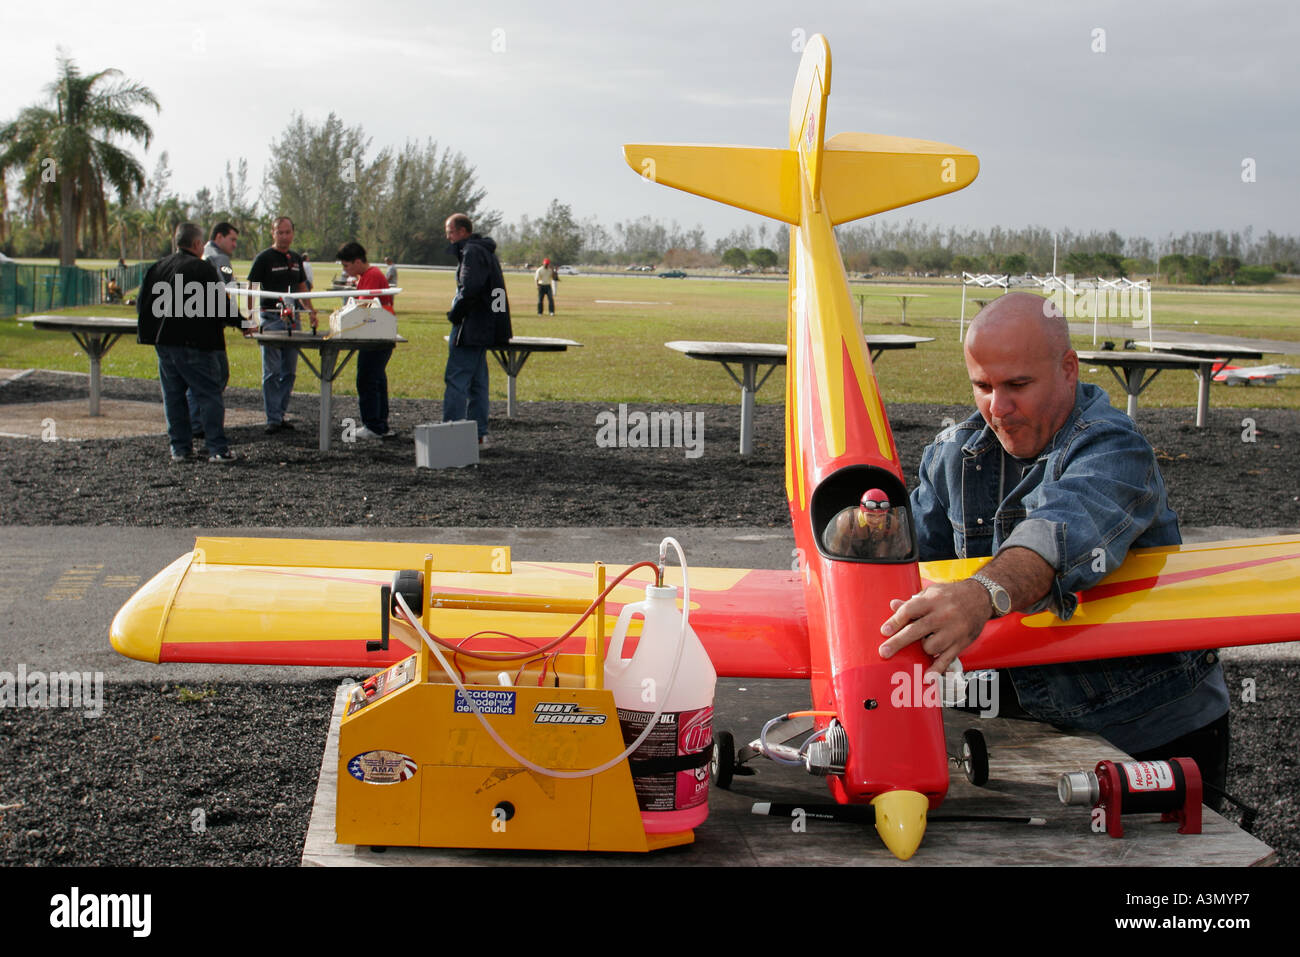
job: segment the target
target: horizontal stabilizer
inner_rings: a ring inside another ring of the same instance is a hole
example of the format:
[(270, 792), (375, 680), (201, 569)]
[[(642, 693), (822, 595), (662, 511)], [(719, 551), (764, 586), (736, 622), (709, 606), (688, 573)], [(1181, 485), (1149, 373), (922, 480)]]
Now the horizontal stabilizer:
[(840, 133), (828, 140), (823, 154), (822, 196), (833, 225), (837, 225), (962, 189), (975, 179), (979, 171), (979, 159), (968, 151), (948, 144), (916, 139), (860, 133)]
[(788, 149), (684, 144), (629, 144), (624, 146), (625, 159), (644, 179), (791, 224), (798, 224), (800, 211), (797, 152)]

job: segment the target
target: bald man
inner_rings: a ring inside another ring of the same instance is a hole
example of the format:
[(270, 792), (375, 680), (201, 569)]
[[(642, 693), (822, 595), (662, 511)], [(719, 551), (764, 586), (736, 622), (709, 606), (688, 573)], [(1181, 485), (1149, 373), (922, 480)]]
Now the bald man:
[[(1077, 607), (1075, 592), (1089, 588), (1122, 563), (1130, 548), (1180, 544), (1181, 538), (1151, 446), (1100, 387), (1078, 382), (1078, 357), (1070, 347), (1068, 324), (1050, 301), (1028, 293), (1010, 293), (995, 300), (977, 316), (966, 335), (965, 360), (978, 412), (940, 433), (925, 451), (911, 502), (922, 561), (993, 556), (981, 572), (963, 581), (933, 585), (909, 599), (891, 601), (892, 616), (881, 626), (883, 658), (916, 641), (934, 660), (930, 670), (942, 672), (979, 636), (986, 621), (1010, 612), (1050, 610), (1065, 621)], [(1207, 781), (1221, 788), (1227, 775), (1228, 695), (1217, 653), (1200, 651), (1007, 670), (1021, 707), (1032, 716), (1057, 725), (1096, 732), (1136, 758), (1193, 756)]]

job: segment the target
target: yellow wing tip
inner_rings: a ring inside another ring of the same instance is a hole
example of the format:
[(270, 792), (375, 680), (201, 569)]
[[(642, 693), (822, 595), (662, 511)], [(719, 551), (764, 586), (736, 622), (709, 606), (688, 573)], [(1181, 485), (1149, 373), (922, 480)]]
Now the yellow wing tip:
[(117, 652), (132, 659), (155, 663), (159, 663), (162, 637), (162, 625), (176, 590), (190, 565), (195, 553), (186, 553), (162, 570), (133, 595), (117, 613), (110, 627), (110, 643)]

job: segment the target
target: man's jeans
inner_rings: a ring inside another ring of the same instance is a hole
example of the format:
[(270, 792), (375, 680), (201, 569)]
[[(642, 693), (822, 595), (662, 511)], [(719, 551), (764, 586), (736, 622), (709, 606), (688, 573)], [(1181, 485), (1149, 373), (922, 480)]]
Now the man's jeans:
[(224, 429), (224, 409), (221, 392), (220, 369), (216, 350), (205, 350), (182, 346), (155, 345), (171, 452), (175, 455), (183, 455), (191, 451), (193, 435), (186, 399), (187, 388), (193, 391), (198, 400), (201, 420), (210, 454), (220, 455), (229, 451)]
[[(456, 421), (468, 418), (476, 421), (480, 439), (488, 432), (488, 381), (487, 348), (458, 346), (451, 344), (445, 372), (446, 388), (443, 403), (443, 421)], [(459, 329), (453, 327), (452, 338), (453, 342)]]
[[(187, 391), (187, 400), (190, 416), (191, 429), (194, 434), (202, 432), (206, 434), (206, 430), (203, 428), (198, 400), (192, 389)], [(216, 351), (220, 372), (220, 385), (223, 395), (229, 380), (229, 366), (228, 355), (224, 347)]]
[[(295, 381), (298, 361), (298, 350), (291, 348), (276, 348), (263, 345), (261, 350), (262, 356), (262, 388), (265, 412), (268, 424), (277, 424), (283, 421)], [(261, 332), (277, 332), (292, 328), (295, 332), (300, 328), (296, 318), (291, 325), (281, 318), (278, 312), (261, 312)]]
[(393, 353), (393, 347), (372, 350), (358, 350), (356, 382), (361, 419), (365, 427), (376, 434), (383, 435), (389, 431), (388, 420), (388, 385), (385, 369)]

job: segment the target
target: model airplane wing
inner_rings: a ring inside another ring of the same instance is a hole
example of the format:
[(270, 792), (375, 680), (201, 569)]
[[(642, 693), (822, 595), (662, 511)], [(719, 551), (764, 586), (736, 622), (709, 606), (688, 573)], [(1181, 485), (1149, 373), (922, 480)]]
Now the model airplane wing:
[[(129, 657), (153, 661), (382, 667), (411, 653), (401, 641), (391, 642), (388, 652), (366, 652), (366, 642), (379, 638), (379, 591), (401, 568), (422, 568), (426, 553), (438, 556), (432, 589), (442, 602), (433, 624), (440, 637), (460, 639), (489, 627), (536, 640), (559, 635), (577, 615), (537, 616), (538, 602), (579, 608), (595, 594), (590, 564), (510, 562), (507, 548), (279, 539), (200, 538), (192, 551), (162, 571), (122, 608), (112, 627), (113, 646)], [(1300, 588), (1300, 536), (1135, 550), (1120, 568), (1082, 596), (1076, 614), (1066, 623), (1049, 613), (1009, 616), (991, 623), (962, 659), (966, 669), (1018, 666), (1290, 640), (1300, 634), (1300, 610), (1291, 598)], [(691, 620), (721, 677), (808, 678), (811, 672), (806, 609), (799, 574), (791, 571), (700, 568), (691, 570)], [(986, 560), (922, 563), (922, 577), (926, 582), (964, 579)], [(617, 614), (623, 604), (640, 601), (650, 573), (642, 570), (626, 579), (610, 596), (606, 614)], [(518, 599), (519, 611), (486, 613), (472, 609), (472, 598)], [(490, 642), (475, 645), (480, 651), (499, 647)]]
[[(428, 553), (436, 557), (431, 574), (434, 609), (431, 627), (440, 637), (459, 640), (489, 628), (538, 642), (562, 634), (595, 595), (593, 565), (512, 562), (506, 547), (273, 539), (198, 538), (194, 550), (160, 572), (119, 611), (111, 630), (112, 645), (125, 656), (151, 661), (383, 667), (411, 653), (399, 639), (385, 652), (366, 652), (366, 641), (380, 638), (380, 590), (401, 569), (423, 569)], [(700, 568), (690, 572), (693, 628), (708, 638), (716, 669), (722, 674), (796, 678), (808, 675), (808, 643), (798, 576), (793, 572)], [(616, 614), (624, 604), (642, 601), (651, 573), (640, 569), (616, 588), (607, 603), (607, 614)], [(475, 601), (512, 602), (518, 610), (485, 612), (474, 608)], [(502, 643), (487, 639), (473, 645), (478, 650), (498, 650)], [(622, 569), (610, 567), (610, 580)]]
[(330, 298), (365, 298), (396, 295), (404, 291), (399, 287), (389, 287), (381, 289), (368, 289), (364, 290), (350, 289), (314, 291), (301, 293), (291, 292), (276, 292), (243, 288), (227, 290), (234, 294), (245, 295), (264, 299), (287, 300), (306, 300)]

